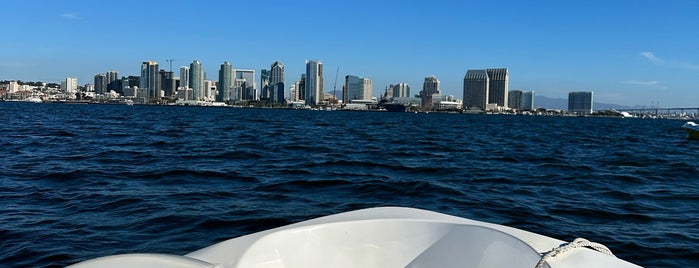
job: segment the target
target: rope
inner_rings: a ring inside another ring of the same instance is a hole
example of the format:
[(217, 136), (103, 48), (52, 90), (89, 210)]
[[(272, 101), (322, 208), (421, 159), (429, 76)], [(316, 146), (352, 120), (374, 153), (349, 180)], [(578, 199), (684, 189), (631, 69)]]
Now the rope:
[(544, 268), (544, 263), (551, 259), (556, 257), (559, 255), (576, 248), (584, 247), (588, 247), (593, 249), (599, 252), (615, 257), (613, 253), (605, 246), (601, 244), (589, 241), (585, 239), (581, 238), (576, 238), (575, 240), (569, 243), (565, 243), (555, 248), (543, 255), (535, 267), (536, 268)]

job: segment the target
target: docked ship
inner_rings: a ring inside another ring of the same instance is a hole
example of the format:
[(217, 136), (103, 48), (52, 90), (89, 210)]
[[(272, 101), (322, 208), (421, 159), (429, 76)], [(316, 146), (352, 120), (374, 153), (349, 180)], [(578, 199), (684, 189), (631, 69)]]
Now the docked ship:
[(390, 112), (405, 112), (408, 106), (408, 105), (403, 104), (394, 102), (384, 98), (382, 98), (379, 102), (377, 106), (378, 109), (382, 109), (387, 111)]
[(385, 103), (380, 106), (383, 107), (386, 111), (393, 112), (405, 112), (407, 108), (408, 107), (403, 104), (397, 103)]

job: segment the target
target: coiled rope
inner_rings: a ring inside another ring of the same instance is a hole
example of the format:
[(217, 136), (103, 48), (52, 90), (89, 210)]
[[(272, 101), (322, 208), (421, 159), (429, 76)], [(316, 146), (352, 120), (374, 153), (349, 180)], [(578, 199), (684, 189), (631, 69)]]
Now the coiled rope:
[(577, 238), (569, 243), (565, 243), (555, 248), (543, 255), (535, 267), (536, 268), (544, 268), (544, 263), (551, 259), (556, 257), (559, 255), (576, 248), (584, 247), (588, 247), (593, 249), (597, 251), (611, 256), (616, 257), (607, 247), (601, 244), (589, 241), (585, 239), (581, 238)]

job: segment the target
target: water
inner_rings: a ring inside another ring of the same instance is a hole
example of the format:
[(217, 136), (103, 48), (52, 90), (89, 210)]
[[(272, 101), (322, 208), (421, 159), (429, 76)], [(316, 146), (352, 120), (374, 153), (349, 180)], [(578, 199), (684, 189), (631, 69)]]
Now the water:
[(104, 255), (141, 252), (183, 254), (226, 239), (311, 218), (361, 208), (390, 205), (416, 207), (520, 228), (569, 241), (580, 236), (606, 245), (621, 258), (649, 267), (699, 267), (699, 168), (699, 141), (686, 140), (681, 121), (601, 118), (307, 111), (256, 109), (8, 103), (0, 103), (0, 267), (58, 267)]

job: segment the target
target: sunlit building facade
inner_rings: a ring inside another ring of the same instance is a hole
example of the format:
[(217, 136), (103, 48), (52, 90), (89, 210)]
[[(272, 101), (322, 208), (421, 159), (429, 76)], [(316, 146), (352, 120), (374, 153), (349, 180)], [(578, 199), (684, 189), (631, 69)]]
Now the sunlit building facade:
[(324, 94), (323, 83), (323, 65), (321, 61), (317, 60), (311, 60), (306, 63), (305, 92), (305, 103), (308, 105), (317, 105), (323, 101)]

